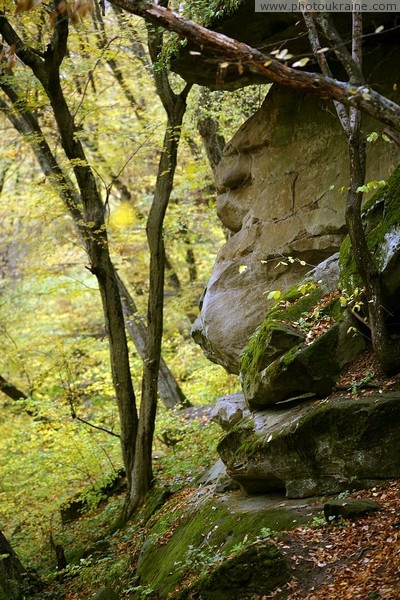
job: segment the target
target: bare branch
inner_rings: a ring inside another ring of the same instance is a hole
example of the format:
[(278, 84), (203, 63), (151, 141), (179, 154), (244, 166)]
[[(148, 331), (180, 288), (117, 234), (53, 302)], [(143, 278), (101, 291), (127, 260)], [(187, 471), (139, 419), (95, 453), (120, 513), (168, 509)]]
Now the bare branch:
[[(362, 84), (364, 80), (361, 69), (361, 65), (354, 58), (347, 48), (342, 38), (336, 29), (329, 14), (323, 14), (319, 13), (317, 16), (318, 21), (320, 24), (326, 37), (331, 44), (334, 51), (337, 57), (345, 68), (351, 82), (360, 85)], [(358, 41), (361, 45), (361, 36)], [(352, 43), (354, 44), (354, 37)]]
[(135, 0), (112, 0), (112, 4), (144, 18), (148, 21), (172, 31), (206, 49), (210, 49), (222, 61), (230, 61), (234, 63), (245, 65), (254, 73), (263, 77), (266, 81), (278, 83), (296, 89), (310, 92), (320, 97), (336, 100), (346, 105), (355, 107), (395, 129), (400, 131), (400, 106), (371, 89), (368, 85), (358, 86), (340, 81), (321, 75), (297, 70), (288, 66), (248, 45), (216, 32), (211, 31), (180, 16), (172, 11), (145, 1)]

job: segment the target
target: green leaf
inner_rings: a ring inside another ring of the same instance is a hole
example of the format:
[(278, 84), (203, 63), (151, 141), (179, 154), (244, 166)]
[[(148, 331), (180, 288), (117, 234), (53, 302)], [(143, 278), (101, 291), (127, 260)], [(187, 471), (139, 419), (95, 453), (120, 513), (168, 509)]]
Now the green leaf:
[(379, 138), (379, 134), (376, 132), (372, 132), (366, 137), (367, 142), (371, 142), (370, 143), (375, 141)]
[(279, 290), (273, 290), (269, 292), (267, 296), (267, 299), (272, 300), (272, 299), (277, 300), (281, 297), (281, 291)]

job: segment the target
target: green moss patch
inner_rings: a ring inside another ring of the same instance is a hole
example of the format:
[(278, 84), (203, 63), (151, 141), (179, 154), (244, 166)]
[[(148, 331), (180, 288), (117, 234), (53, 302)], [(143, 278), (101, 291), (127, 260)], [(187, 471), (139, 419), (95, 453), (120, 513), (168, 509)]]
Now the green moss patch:
[[(254, 552), (267, 570), (269, 562), (279, 564), (281, 560), (275, 547), (267, 540), (272, 532), (289, 529), (301, 523), (307, 522), (310, 518), (284, 507), (271, 506), (256, 510), (241, 509), (225, 497), (219, 498), (197, 494), (181, 507), (174, 500), (165, 505), (147, 536), (138, 564), (137, 573), (142, 591), (148, 585), (162, 598), (190, 598), (189, 589), (194, 593), (193, 583), (198, 581), (202, 589), (208, 589), (207, 594), (216, 593), (227, 593), (227, 582), (237, 581), (238, 585), (243, 583), (240, 573)], [(226, 598), (226, 595), (202, 595), (205, 598)], [(235, 559), (244, 552), (243, 560)], [(137, 593), (133, 598), (140, 598), (140, 588)], [(222, 584), (222, 592), (218, 588), (217, 581)]]
[[(400, 220), (400, 164), (388, 179), (385, 187), (378, 190), (365, 205), (362, 212), (366, 228), (367, 240), (368, 246), (380, 271), (383, 267), (383, 256), (382, 252), (385, 246), (385, 237), (399, 228)], [(339, 280), (341, 289), (345, 290), (349, 293), (356, 287), (362, 287), (362, 281), (357, 271), (352, 251), (349, 237), (347, 236), (343, 242), (340, 249), (340, 276)]]

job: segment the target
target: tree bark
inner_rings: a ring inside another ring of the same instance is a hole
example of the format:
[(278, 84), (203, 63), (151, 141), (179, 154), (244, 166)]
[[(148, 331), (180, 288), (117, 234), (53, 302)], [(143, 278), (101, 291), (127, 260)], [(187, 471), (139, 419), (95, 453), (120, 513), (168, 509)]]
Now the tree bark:
[(13, 400), (17, 401), (18, 400), (26, 400), (27, 398), (26, 394), (20, 390), (15, 386), (6, 380), (0, 375), (0, 391), (6, 395)]
[(2, 532), (0, 531), (0, 560), (0, 600), (19, 600), (23, 598), (24, 592), (24, 575), (26, 571), (20, 561)]
[[(366, 153), (364, 135), (361, 128), (362, 116), (361, 111), (352, 106), (347, 110), (342, 104), (335, 102), (338, 118), (348, 139), (350, 182), (346, 205), (345, 217), (355, 262), (358, 272), (365, 286), (366, 292), (372, 343), (375, 354), (384, 371), (389, 374), (399, 371), (400, 361), (399, 349), (391, 343), (387, 328), (382, 294), (381, 277), (369, 249), (362, 220), (362, 206), (363, 192), (359, 191), (365, 182)], [(352, 12), (352, 49), (350, 53), (331, 21), (326, 15), (316, 15), (316, 19), (321, 25), (325, 35), (332, 45), (338, 58), (346, 70), (352, 83), (361, 86), (364, 82), (362, 70), (362, 13)], [(320, 45), (313, 15), (302, 12), (307, 28), (311, 46), (323, 74), (329, 76), (331, 72), (326, 58), (320, 51)]]
[(214, 175), (217, 167), (222, 158), (223, 150), (225, 146), (225, 139), (219, 132), (219, 124), (217, 120), (210, 115), (205, 113), (204, 108), (209, 108), (210, 104), (210, 90), (203, 88), (200, 98), (201, 109), (200, 107), (198, 112), (202, 111), (199, 115), (197, 121), (197, 129), (201, 137), (210, 167)]
[[(125, 319), (126, 328), (135, 345), (139, 355), (143, 360), (145, 359), (146, 327), (144, 320), (139, 314), (133, 298), (120, 277), (117, 272), (116, 276), (122, 303)], [(192, 406), (191, 405), (161, 355), (158, 381), (158, 392), (161, 399), (166, 408), (173, 408), (177, 406), (186, 407)]]

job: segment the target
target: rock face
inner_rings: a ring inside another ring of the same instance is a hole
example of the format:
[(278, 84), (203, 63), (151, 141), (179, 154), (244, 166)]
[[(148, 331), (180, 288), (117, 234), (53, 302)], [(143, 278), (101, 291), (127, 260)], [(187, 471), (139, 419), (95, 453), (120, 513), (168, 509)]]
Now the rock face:
[[(316, 265), (338, 250), (344, 235), (344, 195), (338, 190), (348, 184), (348, 162), (346, 141), (330, 105), (311, 96), (273, 86), (260, 109), (244, 124), (225, 148), (223, 158), (217, 169), (216, 179), (219, 192), (218, 213), (224, 225), (233, 233), (219, 253), (205, 293), (200, 316), (193, 327), (193, 337), (203, 348), (207, 357), (233, 373), (239, 373), (239, 357), (249, 337), (264, 318), (269, 304), (265, 291), (278, 289), (285, 290), (295, 283), (312, 265)], [(395, 163), (395, 148), (382, 142), (380, 146), (375, 146), (369, 158), (367, 179), (384, 179)], [(280, 264), (287, 255), (298, 259), (289, 265)]]
[(259, 373), (255, 383), (252, 387), (252, 393), (248, 395), (247, 400), (250, 407), (254, 410), (262, 410), (269, 406), (304, 394), (311, 395), (321, 398), (330, 394), (344, 366), (351, 362), (365, 346), (365, 342), (361, 336), (348, 333), (349, 322), (335, 323), (328, 331), (317, 338), (310, 344), (306, 346), (301, 345), (295, 346)]
[(323, 494), (334, 494), (342, 491), (370, 485), (375, 481), (400, 477), (400, 397), (398, 392), (387, 392), (361, 399), (332, 399), (316, 403), (308, 403), (289, 408), (272, 409), (255, 413), (232, 428), (219, 444), (218, 451), (227, 468), (227, 472), (247, 493), (265, 493), (284, 489), (288, 498), (302, 498)]
[(212, 420), (219, 424), (224, 430), (228, 430), (245, 416), (249, 416), (249, 411), (246, 405), (244, 397), (242, 393), (225, 395), (218, 399), (211, 414)]
[(242, 354), (240, 366), (242, 387), (247, 405), (252, 410), (262, 410), (277, 403), (300, 396), (323, 397), (330, 394), (343, 368), (355, 358), (365, 347), (366, 343), (364, 337), (354, 332), (354, 324), (352, 316), (342, 308), (338, 292), (325, 295), (326, 287), (323, 283), (316, 283), (308, 276), (303, 282), (295, 286), (281, 297), (280, 302), (269, 310), (263, 322), (250, 338)]

